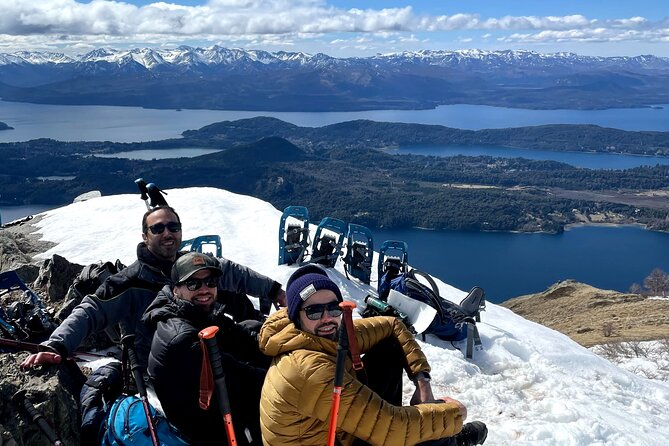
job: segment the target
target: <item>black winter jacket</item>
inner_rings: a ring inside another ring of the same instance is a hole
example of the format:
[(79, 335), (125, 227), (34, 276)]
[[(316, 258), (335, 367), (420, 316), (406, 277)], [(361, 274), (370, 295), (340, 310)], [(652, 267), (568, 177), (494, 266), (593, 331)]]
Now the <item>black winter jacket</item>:
[[(106, 280), (98, 289), (94, 295), (85, 296), (80, 303), (43, 344), (65, 357), (69, 356), (89, 335), (119, 324), (123, 334), (135, 334), (135, 346), (138, 363), (145, 370), (153, 332), (139, 322), (144, 312), (164, 285), (171, 284), (170, 274), (173, 262), (160, 260), (154, 256), (142, 241), (137, 248), (137, 261)], [(226, 259), (217, 259), (223, 272), (219, 280), (219, 294), (217, 298), (225, 303), (227, 311), (238, 321), (250, 319), (263, 320), (263, 315), (255, 309), (245, 294), (260, 297), (261, 308), (268, 308), (281, 288), (279, 283), (250, 269)]]
[[(254, 440), (251, 444), (261, 444), (259, 425), (259, 408), (260, 394), (269, 359), (260, 352), (256, 334), (236, 323), (224, 314), (222, 305), (216, 303), (212, 312), (208, 314), (199, 307), (187, 301), (174, 297), (170, 287), (165, 286), (145, 313), (143, 320), (154, 332), (148, 363), (148, 374), (167, 418), (197, 445), (219, 445), (224, 442), (225, 434), (222, 419), (214, 396), (208, 410), (201, 409), (198, 404), (202, 355), (198, 334), (201, 329), (214, 325), (219, 327), (217, 340), (222, 356), (222, 360), (238, 443), (246, 444), (245, 428), (249, 429)], [(252, 364), (265, 366), (255, 368)]]

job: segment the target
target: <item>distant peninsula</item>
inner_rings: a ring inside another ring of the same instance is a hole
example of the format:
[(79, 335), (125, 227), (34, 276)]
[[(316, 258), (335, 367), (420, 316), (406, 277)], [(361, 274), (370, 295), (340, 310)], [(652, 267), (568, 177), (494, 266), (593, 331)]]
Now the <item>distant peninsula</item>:
[(5, 123), (0, 121), (0, 130), (12, 130), (13, 128)]
[[(306, 206), (313, 221), (329, 216), (374, 228), (403, 228), (412, 227), (480, 231), (511, 231), (557, 233), (574, 224), (640, 224), (652, 230), (669, 230), (669, 165), (646, 166), (623, 170), (585, 169), (558, 162), (484, 156), (439, 157), (395, 154), (386, 148), (415, 144), (499, 145), (537, 149), (656, 155), (669, 155), (669, 132), (631, 132), (594, 126), (568, 125), (473, 131), (413, 124), (352, 121), (316, 128), (300, 127), (271, 117), (221, 122), (183, 133), (182, 138), (140, 143), (64, 142), (46, 139), (0, 144), (0, 203), (34, 203), (63, 204), (90, 190), (100, 190), (103, 195), (136, 192), (135, 179), (141, 177), (165, 189), (198, 186), (217, 187), (263, 199), (280, 209), (293, 204)], [(149, 149), (166, 151), (185, 147), (216, 148), (218, 152), (191, 158), (139, 160), (96, 157), (97, 154)]]

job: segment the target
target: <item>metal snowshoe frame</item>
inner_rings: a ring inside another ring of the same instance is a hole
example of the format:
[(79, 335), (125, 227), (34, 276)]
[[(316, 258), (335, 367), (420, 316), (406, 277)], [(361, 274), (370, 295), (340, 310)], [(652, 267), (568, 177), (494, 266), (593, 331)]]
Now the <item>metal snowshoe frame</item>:
[(334, 267), (338, 258), (341, 254), (344, 239), (347, 229), (346, 223), (341, 220), (331, 217), (326, 217), (321, 220), (318, 226), (315, 234), (310, 262), (320, 264), (326, 267)]
[[(207, 253), (218, 257), (222, 257), (222, 247), (221, 240), (219, 235), (202, 235), (191, 239), (183, 240), (180, 246), (180, 250), (184, 250), (195, 251), (201, 253)], [(213, 252), (209, 249), (205, 249), (208, 247), (213, 247)]]
[(301, 264), (306, 254), (307, 248), (309, 244), (309, 219), (307, 207), (301, 206), (289, 206), (284, 209), (280, 222), (279, 229), (279, 252), (278, 265), (285, 264), (291, 265), (295, 263)]
[(379, 254), (377, 268), (378, 280), (380, 280), (389, 268), (397, 268), (397, 275), (408, 271), (408, 247), (407, 242), (395, 240), (385, 240), (379, 250)]
[(370, 284), (374, 251), (372, 232), (364, 226), (350, 223), (348, 227), (346, 247), (346, 254), (343, 258), (345, 265), (345, 271), (352, 276), (366, 284)]

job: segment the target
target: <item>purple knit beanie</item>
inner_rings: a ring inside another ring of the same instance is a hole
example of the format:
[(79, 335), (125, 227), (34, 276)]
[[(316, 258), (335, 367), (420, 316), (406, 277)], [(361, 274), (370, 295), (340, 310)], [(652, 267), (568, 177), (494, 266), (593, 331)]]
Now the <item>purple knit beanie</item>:
[(304, 301), (305, 301), (318, 290), (330, 290), (336, 295), (339, 302), (344, 301), (341, 292), (335, 283), (331, 280), (323, 269), (315, 265), (311, 264), (297, 269), (291, 276), (288, 281), (286, 286), (287, 308), (289, 319), (293, 322), (299, 321), (298, 314)]

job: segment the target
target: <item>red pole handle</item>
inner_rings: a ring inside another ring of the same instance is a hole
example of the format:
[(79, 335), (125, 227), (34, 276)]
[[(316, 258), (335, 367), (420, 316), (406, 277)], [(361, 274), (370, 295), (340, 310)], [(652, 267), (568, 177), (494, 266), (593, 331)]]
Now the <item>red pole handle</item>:
[(220, 351), (219, 351), (216, 339), (216, 335), (219, 330), (218, 326), (211, 326), (204, 329), (199, 332), (199, 337), (204, 347), (203, 354), (207, 356), (213, 377), (217, 397), (222, 414), (229, 446), (236, 446), (237, 442), (232, 421), (230, 406), (225, 380)]

